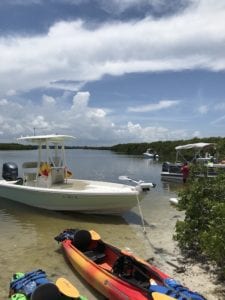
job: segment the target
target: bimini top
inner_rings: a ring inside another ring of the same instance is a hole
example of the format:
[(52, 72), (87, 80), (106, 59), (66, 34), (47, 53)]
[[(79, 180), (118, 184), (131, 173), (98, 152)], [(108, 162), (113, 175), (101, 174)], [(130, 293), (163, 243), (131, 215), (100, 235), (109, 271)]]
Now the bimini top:
[(201, 149), (205, 148), (209, 146), (213, 147), (217, 146), (213, 143), (207, 143), (199, 142), (201, 143), (188, 144), (175, 147), (176, 150), (191, 149)]
[(75, 139), (75, 137), (67, 135), (60, 135), (55, 134), (51, 135), (47, 135), (33, 136), (28, 136), (17, 138), (17, 140), (26, 141), (36, 144), (37, 142), (38, 144), (43, 143), (49, 142), (52, 143), (61, 143), (65, 141), (66, 140)]

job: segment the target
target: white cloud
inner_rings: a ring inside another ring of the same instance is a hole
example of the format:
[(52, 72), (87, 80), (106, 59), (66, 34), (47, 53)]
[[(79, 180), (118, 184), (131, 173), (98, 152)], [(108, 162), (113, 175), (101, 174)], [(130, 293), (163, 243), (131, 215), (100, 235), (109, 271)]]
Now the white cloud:
[(71, 108), (75, 111), (81, 111), (83, 112), (87, 108), (90, 96), (90, 93), (88, 92), (80, 92), (76, 94), (73, 99), (73, 104)]
[(84, 86), (86, 82), (85, 81), (81, 82), (69, 81), (54, 81), (56, 82), (52, 82), (49, 84), (53, 87), (64, 90), (71, 91), (78, 91)]
[[(225, 70), (225, 48), (224, 44), (225, 36), (225, 0), (218, 1), (206, 0), (192, 0), (193, 5), (180, 13), (156, 19), (147, 16), (144, 20), (122, 21), (100, 24), (91, 28), (82, 20), (71, 22), (60, 22), (52, 25), (47, 34), (30, 36), (22, 35), (0, 36), (0, 45), (1, 60), (0, 69), (0, 112), (1, 134), (9, 137), (33, 132), (33, 128), (45, 128), (50, 132), (58, 132), (74, 134), (82, 140), (105, 142), (147, 141), (169, 139), (184, 138), (191, 135), (190, 130), (172, 130), (166, 126), (143, 126), (139, 121), (131, 122), (124, 113), (124, 120), (113, 119), (113, 113), (105, 108), (91, 106), (89, 92), (79, 92), (72, 98), (71, 91), (79, 91), (89, 81), (101, 79), (105, 74), (120, 75), (135, 72), (175, 71), (197, 69), (207, 69), (213, 71)], [(49, 95), (43, 95), (40, 102), (36, 103), (20, 98), (20, 91), (27, 91), (40, 87), (56, 87), (66, 90), (61, 98), (54, 98)], [(147, 112), (165, 110), (179, 104), (177, 100), (162, 100), (157, 103), (147, 105), (128, 107), (129, 112)], [(136, 0), (129, 0), (120, 1), (114, 0), (114, 3), (121, 12), (140, 3)], [(144, 0), (141, 2), (156, 6), (165, 4), (166, 0), (156, 1)], [(208, 110), (206, 104), (199, 107), (199, 113), (206, 114)], [(215, 111), (224, 109), (224, 103), (215, 105)], [(225, 122), (223, 116), (210, 124), (216, 124)], [(162, 115), (162, 124), (169, 124)], [(66, 0), (77, 4), (76, 0)], [(32, 3), (45, 3), (37, 0)]]
[(203, 115), (207, 113), (209, 109), (207, 105), (200, 105), (202, 106), (198, 107), (198, 112)]
[(153, 103), (136, 107), (129, 107), (128, 110), (130, 112), (147, 112), (156, 111), (172, 107), (173, 106), (178, 105), (180, 101), (174, 100), (162, 100), (157, 103)]
[(6, 99), (0, 99), (0, 106), (3, 106), (8, 104), (8, 100)]
[(52, 97), (47, 95), (43, 95), (42, 100), (44, 105), (55, 105), (55, 99)]
[(225, 70), (225, 51), (224, 47), (225, 31), (225, 0), (215, 2), (211, 0), (191, 1), (196, 4), (179, 14), (164, 18), (157, 19), (147, 18), (139, 21), (121, 22), (123, 21), (100, 25), (96, 28), (88, 29), (83, 21), (67, 22), (60, 22), (53, 25), (45, 35), (29, 37), (19, 36), (8, 36), (0, 38), (1, 63), (0, 68), (0, 90), (3, 95), (9, 90), (25, 90), (34, 88), (50, 86), (52, 82), (69, 81), (84, 82), (100, 79), (104, 74), (119, 75), (132, 72), (143, 72), (192, 69), (206, 69), (214, 71)]
[(125, 121), (122, 125), (118, 119), (112, 120), (113, 112), (100, 107), (92, 107), (90, 103), (90, 94), (87, 90), (86, 92), (79, 92), (71, 99), (70, 104), (66, 106), (61, 100), (61, 98), (53, 98), (47, 95), (43, 95), (41, 103), (35, 103), (28, 101), (23, 106), (23, 103), (19, 104), (11, 100), (6, 99), (2, 99), (2, 104), (0, 113), (1, 135), (1, 141), (4, 135), (10, 141), (19, 136), (33, 134), (34, 130), (36, 134), (55, 133), (70, 134), (76, 136), (78, 145), (87, 144), (103, 145), (130, 142), (134, 141), (141, 142), (170, 139), (184, 138), (188, 136), (188, 131), (178, 130), (174, 130), (161, 126), (144, 126), (137, 122)]
[(142, 126), (138, 123), (134, 124), (133, 122), (128, 122), (127, 125), (122, 126), (116, 128), (114, 134), (116, 134), (116, 139), (117, 141), (121, 140), (123, 144), (125, 139), (125, 141), (136, 142), (148, 142), (162, 140), (174, 140), (179, 138), (180, 139), (186, 139), (190, 134), (191, 133), (186, 130), (179, 129), (175, 130), (172, 130), (168, 128), (166, 128), (162, 126), (148, 126), (144, 127)]

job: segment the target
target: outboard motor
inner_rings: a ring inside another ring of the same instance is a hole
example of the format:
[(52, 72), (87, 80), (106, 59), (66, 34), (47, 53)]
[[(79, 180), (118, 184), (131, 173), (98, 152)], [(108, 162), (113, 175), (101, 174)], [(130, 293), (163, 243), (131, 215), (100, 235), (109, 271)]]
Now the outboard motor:
[(18, 176), (18, 167), (15, 163), (11, 162), (8, 162), (3, 164), (2, 175), (3, 179), (7, 180), (8, 181), (12, 181), (17, 180)]
[(162, 165), (162, 172), (168, 172), (169, 171), (169, 167), (170, 163), (168, 162), (164, 162)]

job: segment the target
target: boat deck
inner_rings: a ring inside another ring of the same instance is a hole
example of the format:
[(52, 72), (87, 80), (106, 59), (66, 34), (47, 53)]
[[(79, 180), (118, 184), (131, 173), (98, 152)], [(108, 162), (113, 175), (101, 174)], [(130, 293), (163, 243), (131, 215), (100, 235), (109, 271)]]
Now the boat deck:
[[(68, 179), (61, 183), (56, 183), (48, 186), (47, 183), (37, 186), (37, 184), (36, 180), (27, 181), (23, 186), (22, 184), (22, 186), (30, 188), (40, 188), (44, 189), (53, 190), (72, 191), (83, 193), (87, 192), (89, 193), (110, 194), (119, 193), (124, 194), (128, 193), (128, 194), (132, 193), (133, 194), (138, 193), (137, 189), (133, 186), (115, 183), (99, 181), (84, 180), (74, 179)], [(8, 185), (13, 184), (13, 185), (17, 182), (15, 181), (11, 181), (5, 182), (4, 180), (4, 183)]]
[(88, 185), (89, 185), (87, 182), (83, 181), (75, 181), (71, 182), (65, 181), (64, 183), (60, 183), (54, 184), (50, 187), (53, 189), (61, 189), (65, 190), (64, 189), (72, 190), (76, 189), (74, 190), (81, 190), (88, 189)]

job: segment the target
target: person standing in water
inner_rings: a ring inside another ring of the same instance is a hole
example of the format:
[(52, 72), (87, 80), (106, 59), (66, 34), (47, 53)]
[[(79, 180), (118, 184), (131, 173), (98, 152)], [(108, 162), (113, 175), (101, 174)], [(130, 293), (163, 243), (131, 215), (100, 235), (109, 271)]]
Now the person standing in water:
[(181, 171), (183, 175), (183, 183), (186, 183), (187, 179), (189, 175), (189, 167), (187, 162), (186, 161), (182, 167), (181, 166)]

